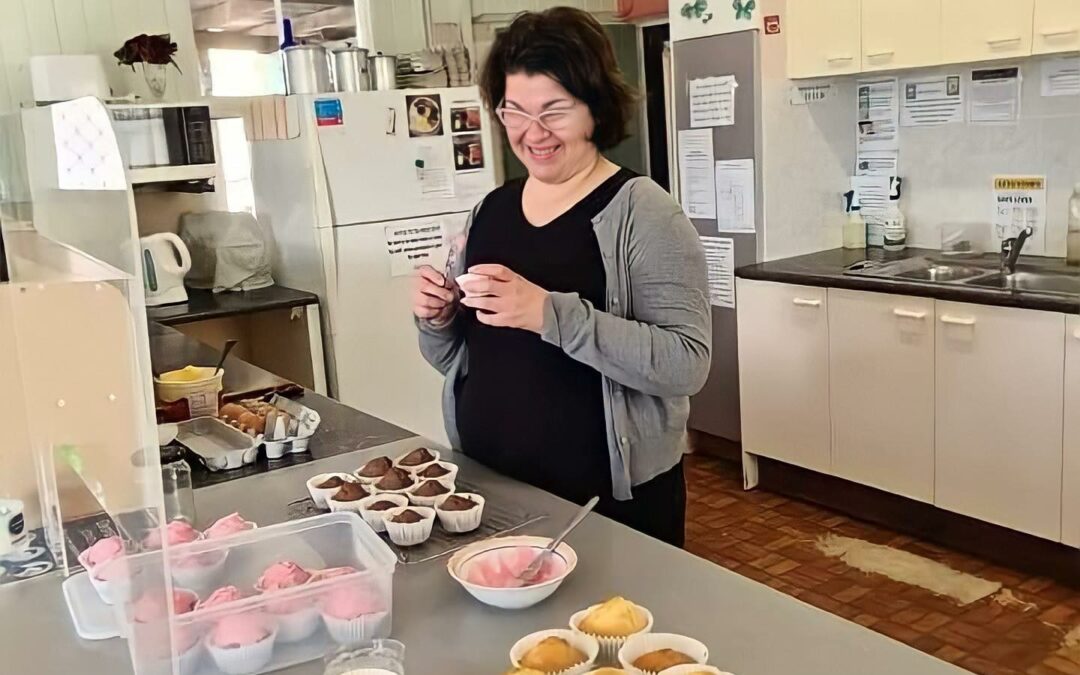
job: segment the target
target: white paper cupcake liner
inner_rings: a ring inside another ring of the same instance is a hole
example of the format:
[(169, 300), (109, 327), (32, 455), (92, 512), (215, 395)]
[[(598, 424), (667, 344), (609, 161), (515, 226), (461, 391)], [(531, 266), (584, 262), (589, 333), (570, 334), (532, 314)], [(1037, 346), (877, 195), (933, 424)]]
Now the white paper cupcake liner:
[(259, 671), (269, 664), (273, 657), (273, 650), (276, 637), (276, 629), (268, 637), (257, 643), (240, 647), (230, 648), (217, 647), (207, 638), (206, 646), (218, 668), (229, 675), (249, 675)]
[(311, 478), (307, 481), (307, 488), (314, 504), (321, 509), (328, 509), (327, 499), (333, 496), (341, 488), (317, 488), (316, 486), (332, 477), (336, 476), (346, 480), (355, 481), (356, 477), (350, 474), (342, 472), (334, 472), (328, 473), (320, 474)]
[(175, 585), (198, 592), (208, 591), (224, 570), (228, 556), (228, 549), (216, 551), (210, 551), (193, 555), (198, 558), (206, 560), (206, 564), (186, 566), (179, 566), (174, 562), (170, 564), (171, 575)]
[(192, 675), (197, 671), (200, 664), (203, 649), (200, 641), (196, 641), (188, 650), (178, 655), (177, 659), (178, 675)]
[(570, 628), (576, 632), (586, 634), (596, 639), (600, 646), (600, 654), (597, 662), (604, 665), (615, 666), (619, 665), (618, 655), (621, 648), (631, 636), (650, 632), (653, 626), (653, 615), (648, 609), (635, 604), (636, 609), (646, 618), (646, 626), (640, 631), (630, 636), (604, 636), (588, 633), (579, 629), (578, 624), (591, 612), (601, 605), (594, 605), (573, 615), (570, 620)]
[(663, 649), (672, 649), (683, 653), (696, 660), (698, 664), (706, 664), (708, 660), (708, 648), (698, 640), (677, 634), (665, 633), (642, 633), (630, 637), (620, 650), (618, 656), (621, 667), (634, 675), (657, 675), (652, 671), (644, 671), (636, 668), (632, 665), (635, 660), (644, 654)]
[(359, 514), (360, 512), (360, 504), (366, 497), (359, 500), (349, 501), (337, 501), (331, 497), (327, 499), (328, 506), (331, 512), (351, 512)]
[(343, 619), (325, 614), (322, 615), (323, 620), (332, 639), (341, 646), (350, 645), (389, 635), (388, 628), (384, 629), (383, 623), (389, 618), (389, 611), (370, 614), (366, 614), (350, 619)]
[(443, 528), (452, 533), (464, 533), (472, 531), (478, 528), (482, 521), (482, 515), (486, 501), (483, 496), (473, 493), (457, 493), (458, 496), (471, 499), (479, 505), (465, 511), (445, 511), (440, 508), (442, 504), (450, 495), (444, 495), (435, 502), (435, 510)]
[(390, 501), (394, 503), (399, 507), (407, 506), (409, 502), (408, 497), (404, 495), (384, 494), (377, 494), (360, 500), (359, 505), (359, 513), (366, 523), (376, 532), (386, 532), (386, 527), (384, 517), (387, 511), (372, 511), (367, 508), (378, 501)]
[[(413, 486), (407, 494), (410, 502), (416, 505), (430, 508), (434, 507), (435, 503), (445, 496), (456, 493), (456, 485), (452, 482), (441, 478), (439, 479), (418, 479), (417, 484)], [(416, 495), (415, 490), (419, 488), (426, 480), (434, 480), (449, 490), (449, 492), (430, 497)]]
[(732, 674), (721, 670), (715, 667), (701, 664), (685, 664), (664, 670), (661, 675), (690, 675), (700, 673), (712, 675), (732, 675)]
[(394, 465), (407, 471), (414, 473), (422, 470), (428, 466), (441, 460), (441, 454), (439, 451), (429, 448), (429, 452), (433, 455), (434, 459), (424, 463), (416, 465), (403, 465), (399, 462), (406, 456), (413, 451), (408, 451), (392, 461)]
[[(450, 462), (440, 460), (422, 466), (418, 469), (407, 469), (419, 480), (435, 479), (454, 483), (459, 472), (459, 466)], [(450, 472), (445, 475), (431, 478), (419, 476), (420, 472), (432, 465), (438, 465), (443, 467)]]
[(279, 614), (271, 612), (271, 615), (278, 621), (277, 639), (284, 643), (298, 642), (307, 639), (318, 629), (320, 620), (320, 613), (314, 605), (288, 613)]
[(527, 635), (514, 644), (510, 652), (510, 658), (514, 667), (520, 667), (520, 661), (529, 650), (545, 639), (551, 637), (561, 638), (577, 649), (585, 653), (587, 657), (586, 661), (571, 668), (560, 671), (550, 671), (544, 675), (582, 675), (594, 669), (599, 652), (599, 645), (595, 639), (583, 633), (576, 632), (566, 629), (550, 629)]
[[(435, 518), (435, 511), (431, 508), (419, 506), (409, 506), (390, 509), (385, 512), (385, 525), (391, 541), (399, 546), (414, 546), (422, 543), (430, 537)], [(417, 523), (392, 523), (392, 518), (407, 509), (413, 510), (423, 517), (423, 520)]]
[(99, 597), (104, 604), (109, 605), (123, 605), (130, 595), (131, 583), (130, 579), (123, 577), (118, 577), (114, 579), (104, 580), (97, 578), (91, 570), (88, 573), (92, 585), (97, 592)]

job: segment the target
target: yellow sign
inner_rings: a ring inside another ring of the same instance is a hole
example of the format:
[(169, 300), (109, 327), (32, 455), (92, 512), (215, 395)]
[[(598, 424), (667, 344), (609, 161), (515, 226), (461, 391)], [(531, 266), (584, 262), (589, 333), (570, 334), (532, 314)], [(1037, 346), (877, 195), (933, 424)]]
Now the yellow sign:
[(1033, 176), (1029, 177), (1019, 176), (1000, 176), (994, 178), (994, 190), (1045, 190), (1045, 178), (1040, 176)]

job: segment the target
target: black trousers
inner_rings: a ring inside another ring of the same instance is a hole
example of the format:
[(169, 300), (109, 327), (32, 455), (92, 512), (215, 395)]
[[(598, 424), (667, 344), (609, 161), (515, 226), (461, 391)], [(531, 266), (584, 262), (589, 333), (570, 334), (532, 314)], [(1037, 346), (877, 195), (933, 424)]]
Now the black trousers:
[(609, 492), (603, 495), (596, 509), (599, 513), (652, 537), (681, 548), (685, 542), (686, 489), (682, 459), (675, 467), (632, 489), (633, 499), (626, 501), (616, 501)]

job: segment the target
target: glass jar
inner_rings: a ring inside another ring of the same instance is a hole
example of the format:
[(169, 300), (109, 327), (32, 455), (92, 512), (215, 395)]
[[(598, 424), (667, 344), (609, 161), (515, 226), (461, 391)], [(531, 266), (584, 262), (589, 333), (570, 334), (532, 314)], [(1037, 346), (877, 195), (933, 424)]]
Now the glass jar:
[(396, 640), (388, 639), (379, 639), (343, 648), (326, 658), (327, 664), (324, 675), (404, 675), (404, 644)]
[(161, 460), (162, 488), (165, 511), (166, 523), (178, 519), (183, 519), (190, 523), (196, 523), (196, 516), (190, 466), (183, 458), (183, 451), (175, 446), (170, 446), (161, 449)]

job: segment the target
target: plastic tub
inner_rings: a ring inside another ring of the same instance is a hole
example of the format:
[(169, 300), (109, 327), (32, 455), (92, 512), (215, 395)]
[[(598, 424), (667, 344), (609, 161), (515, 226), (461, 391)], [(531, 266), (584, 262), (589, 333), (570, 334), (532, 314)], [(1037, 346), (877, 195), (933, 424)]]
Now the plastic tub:
[(222, 390), (223, 369), (214, 374), (214, 367), (203, 367), (189, 366), (182, 369), (162, 373), (160, 377), (154, 379), (155, 394), (161, 402), (170, 403), (183, 399), (187, 399), (191, 417), (217, 416), (219, 407), (219, 395)]

